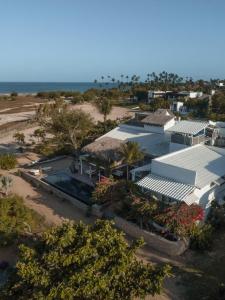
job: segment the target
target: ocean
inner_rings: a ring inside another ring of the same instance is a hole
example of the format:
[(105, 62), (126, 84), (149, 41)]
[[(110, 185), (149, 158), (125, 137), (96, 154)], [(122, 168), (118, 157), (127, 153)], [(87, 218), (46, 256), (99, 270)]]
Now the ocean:
[(78, 91), (83, 92), (91, 88), (111, 88), (115, 86), (117, 84), (109, 83), (107, 84), (103, 83), (100, 87), (100, 83), (82, 82), (0, 82), (0, 94), (6, 94), (14, 92), (21, 93), (21, 94), (26, 93), (30, 94), (39, 92), (60, 91)]

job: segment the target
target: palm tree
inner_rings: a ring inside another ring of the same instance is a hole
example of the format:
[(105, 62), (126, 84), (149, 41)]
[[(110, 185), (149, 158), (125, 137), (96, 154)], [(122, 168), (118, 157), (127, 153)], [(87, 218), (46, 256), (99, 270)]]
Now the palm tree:
[(127, 166), (127, 180), (129, 180), (129, 166), (134, 163), (144, 158), (144, 154), (141, 150), (138, 143), (136, 142), (128, 141), (127, 143), (123, 144), (122, 145), (120, 151), (122, 155), (122, 159), (123, 161)]
[(104, 119), (104, 124), (106, 123), (107, 117), (110, 113), (112, 109), (112, 105), (111, 101), (107, 98), (104, 97), (100, 97), (96, 102), (96, 106), (100, 113), (103, 115)]

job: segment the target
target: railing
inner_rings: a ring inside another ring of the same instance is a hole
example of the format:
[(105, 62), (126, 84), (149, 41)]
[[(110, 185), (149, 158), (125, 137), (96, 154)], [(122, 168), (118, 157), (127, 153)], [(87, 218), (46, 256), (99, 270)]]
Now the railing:
[(191, 137), (189, 136), (174, 134), (172, 135), (171, 136), (171, 142), (174, 143), (182, 144), (190, 146), (205, 142), (206, 140), (205, 136), (203, 135), (195, 137), (191, 136)]

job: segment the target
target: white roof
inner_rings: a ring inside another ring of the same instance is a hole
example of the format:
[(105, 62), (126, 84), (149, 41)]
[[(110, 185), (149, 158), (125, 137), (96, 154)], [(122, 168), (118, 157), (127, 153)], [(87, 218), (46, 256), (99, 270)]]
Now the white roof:
[(161, 177), (151, 174), (150, 174), (139, 181), (137, 183), (138, 186), (145, 188), (149, 190), (169, 197), (180, 201), (185, 201), (185, 198), (193, 192), (195, 188), (193, 186), (177, 182), (173, 180), (167, 178)]
[(196, 173), (196, 179), (195, 183), (196, 187), (201, 188), (217, 180), (221, 177), (225, 175), (225, 149), (216, 147), (201, 145), (200, 144), (195, 146), (189, 147), (176, 152), (171, 153), (155, 159), (156, 161), (160, 161), (161, 163), (165, 163), (165, 168), (167, 164), (176, 167), (178, 167), (197, 172)]
[(115, 128), (99, 138), (96, 140), (99, 140), (104, 137), (109, 137), (117, 139), (124, 141), (130, 141), (137, 142), (142, 150), (143, 151), (151, 155), (157, 156), (162, 155), (163, 155), (169, 152), (169, 143), (167, 140), (166, 136), (163, 134), (153, 133), (148, 131), (142, 127), (136, 127), (128, 125), (123, 125)]
[(181, 121), (180, 121), (170, 128), (169, 127), (168, 131), (180, 133), (190, 134), (194, 135), (196, 134), (208, 126), (208, 122), (191, 121), (183, 120)]

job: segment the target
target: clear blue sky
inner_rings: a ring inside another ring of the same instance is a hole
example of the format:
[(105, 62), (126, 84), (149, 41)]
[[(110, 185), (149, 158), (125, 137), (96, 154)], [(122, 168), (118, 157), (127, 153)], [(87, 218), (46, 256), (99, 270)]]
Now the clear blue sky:
[(206, 78), (215, 77), (225, 78), (225, 0), (80, 0), (0, 0), (0, 81), (92, 81), (99, 76), (108, 74), (118, 77), (121, 73), (126, 75), (138, 74), (143, 76), (149, 72), (164, 70), (190, 76)]

